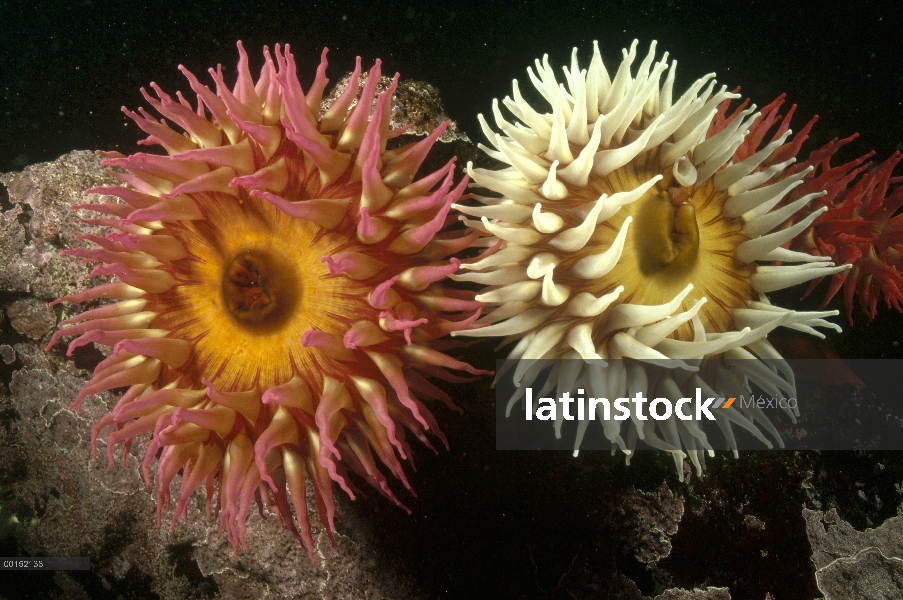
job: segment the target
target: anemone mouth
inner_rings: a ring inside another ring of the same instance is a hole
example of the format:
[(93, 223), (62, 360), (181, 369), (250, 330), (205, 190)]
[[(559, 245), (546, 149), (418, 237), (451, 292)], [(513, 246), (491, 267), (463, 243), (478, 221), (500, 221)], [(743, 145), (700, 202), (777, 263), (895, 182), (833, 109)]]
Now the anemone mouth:
[(349, 249), (362, 250), (355, 240), (322, 229), (308, 221), (289, 217), (269, 203), (254, 197), (239, 198), (221, 193), (195, 197), (207, 219), (167, 225), (166, 233), (179, 240), (191, 258), (172, 264), (179, 283), (167, 293), (154, 296), (155, 325), (170, 332), (170, 336), (192, 342), (194, 359), (180, 370), (183, 377), (199, 386), (204, 379), (224, 390), (257, 390), (260, 394), (268, 388), (286, 383), (300, 372), (335, 371), (334, 367), (318, 359), (315, 353), (298, 342), (310, 328), (339, 335), (363, 314), (377, 320), (379, 313), (366, 303), (368, 286), (345, 277), (331, 277), (321, 258)]
[[(605, 279), (605, 286), (593, 281), (587, 289), (595, 295), (611, 293), (617, 286), (625, 287), (618, 299), (626, 303), (641, 305), (661, 305), (674, 298), (689, 285), (708, 301), (699, 310), (697, 316), (707, 331), (729, 331), (733, 326), (731, 311), (744, 308), (759, 297), (751, 284), (756, 265), (738, 261), (734, 255), (737, 247), (750, 239), (743, 233), (743, 221), (738, 218), (724, 218), (723, 211), (727, 195), (715, 189), (709, 180), (689, 187), (680, 185), (668, 170), (636, 169), (630, 166), (621, 168), (612, 182), (594, 187), (609, 189), (609, 195), (632, 190), (660, 175), (660, 179), (635, 202), (627, 205), (600, 227), (580, 255), (591, 256), (611, 247), (626, 222), (630, 219), (621, 259)], [(694, 339), (691, 324), (684, 324), (674, 331), (671, 338), (684, 341)]]
[(290, 259), (272, 252), (265, 248), (243, 250), (227, 264), (222, 279), (222, 292), (223, 302), (232, 317), (252, 334), (265, 334), (279, 329), (289, 320), (299, 301), (301, 287), (290, 267), (291, 263)]
[(700, 233), (696, 215), (696, 210), (691, 198), (683, 188), (671, 188), (667, 190), (659, 190), (655, 193), (648, 192), (638, 203), (635, 231), (631, 245), (637, 255), (637, 264), (642, 274), (647, 277), (652, 277), (657, 273), (664, 271), (669, 278), (685, 279), (696, 263), (699, 257)]

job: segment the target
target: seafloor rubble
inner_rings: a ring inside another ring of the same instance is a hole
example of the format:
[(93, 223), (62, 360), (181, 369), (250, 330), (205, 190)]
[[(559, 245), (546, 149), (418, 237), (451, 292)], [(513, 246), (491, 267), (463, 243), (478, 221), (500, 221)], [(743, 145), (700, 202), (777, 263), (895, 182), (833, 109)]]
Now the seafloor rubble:
[[(641, 452), (629, 467), (603, 453), (525, 453), (495, 451), (493, 394), (486, 380), (450, 390), (466, 413), (440, 415), (452, 449), (435, 455), (418, 448), (412, 483), (419, 496), (402, 498), (415, 511), (410, 516), (371, 493), (352, 503), (337, 493), (343, 523), (334, 549), (319, 526), (314, 528), (318, 563), (311, 565), (304, 550), (265, 508), (266, 520), (252, 514), (248, 521), (248, 551), (234, 558), (230, 544), (205, 517), (204, 497), (197, 495), (184, 521), (171, 530), (167, 510), (158, 529), (153, 487), (144, 487), (140, 472), (141, 444), (134, 445), (123, 466), (108, 467), (102, 438), (96, 460), (90, 457), (91, 425), (114, 403), (114, 393), (87, 400), (81, 416), (67, 408), (104, 351), (88, 345), (66, 358), (63, 345), (46, 354), (41, 350), (58, 321), (80, 307), (48, 307), (49, 300), (85, 289), (90, 266), (58, 252), (81, 243), (75, 236), (104, 229), (78, 223), (85, 215), (69, 206), (87, 201), (82, 190), (113, 182), (90, 152), (75, 152), (0, 178), (0, 555), (91, 556), (91, 572), (15, 573), (15, 584), (47, 598), (424, 598), (485, 592), (497, 597), (540, 598), (706, 599), (825, 598), (870, 597), (902, 591), (903, 528), (898, 514), (903, 496), (903, 460), (893, 453), (745, 453), (738, 461), (719, 453), (701, 480), (686, 470), (686, 483), (678, 483), (668, 456)], [(472, 347), (473, 358), (491, 367), (491, 345)], [(13, 597), (10, 574), (0, 581), (0, 597)], [(459, 135), (437, 160), (471, 142)]]

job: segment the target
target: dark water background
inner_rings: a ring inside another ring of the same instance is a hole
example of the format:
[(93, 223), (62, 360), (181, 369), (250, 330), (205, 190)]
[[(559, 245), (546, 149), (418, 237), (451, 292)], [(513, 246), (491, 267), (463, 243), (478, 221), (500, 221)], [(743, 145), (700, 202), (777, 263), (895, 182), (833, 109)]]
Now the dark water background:
[[(329, 78), (337, 80), (361, 54), (365, 66), (379, 56), (386, 72), (428, 81), (439, 88), (448, 114), (476, 141), (483, 141), (475, 114), (490, 111), (492, 99), (510, 94), (512, 77), (524, 80), (526, 66), (546, 52), (555, 65), (566, 64), (575, 45), (585, 66), (596, 38), (610, 71), (618, 65), (620, 50), (638, 37), (642, 56), (653, 38), (679, 62), (676, 91), (712, 70), (723, 84), (738, 86), (760, 106), (786, 91), (788, 104), (799, 104), (793, 127), (797, 131), (814, 113), (822, 116), (807, 146), (809, 150), (857, 131), (862, 137), (840, 156), (849, 159), (874, 149), (880, 160), (903, 147), (903, 14), (891, 2), (811, 4), (756, 0), (749, 2), (559, 2), (405, 3), (371, 2), (168, 3), (79, 1), (71, 2), (0, 2), (0, 172), (16, 170), (79, 148), (133, 151), (141, 133), (118, 109), (145, 105), (138, 89), (153, 80), (170, 92), (189, 89), (175, 65), (183, 64), (202, 78), (207, 68), (222, 62), (230, 82), (237, 56), (235, 40), (242, 39), (256, 71), (261, 63), (260, 46), (290, 42), (304, 83), (311, 81), (323, 45), (330, 48)], [(608, 484), (655, 489), (664, 478), (674, 487), (674, 473), (660, 461), (626, 470), (601, 456), (572, 461), (567, 457), (494, 452), (491, 431), (468, 432), (469, 423), (479, 421), (480, 404), (465, 401), (469, 414), (446, 427), (453, 451), (424, 457), (413, 483), (420, 493), (413, 517), (397, 514), (377, 497), (363, 501), (362, 510), (382, 511), (375, 527), (384, 529), (402, 570), (411, 573), (425, 596), (458, 598), (490, 593), (502, 597), (538, 597), (537, 580), (556, 598), (554, 573), (564, 572), (576, 546), (584, 559), (595, 542), (584, 530), (606, 503)], [(856, 326), (829, 340), (840, 356), (862, 358), (903, 358), (903, 316), (885, 310), (870, 324), (857, 312)], [(669, 561), (693, 563), (674, 584), (734, 585), (735, 599), (744, 582), (725, 580), (715, 565), (732, 557), (705, 557), (702, 537), (697, 547), (685, 539)], [(800, 564), (779, 575), (797, 590), (786, 597), (803, 597), (813, 592), (804, 554)], [(858, 456), (837, 454), (833, 472), (854, 472)], [(768, 473), (768, 458), (751, 457), (715, 466), (725, 472), (750, 460)], [(643, 573), (618, 564), (648, 592), (653, 586)], [(800, 289), (776, 295), (776, 304), (794, 304)], [(787, 538), (799, 546), (799, 523), (789, 522)], [(838, 490), (853, 485), (838, 475)], [(901, 459), (890, 456), (898, 475)], [(447, 479), (428, 476), (447, 472)]]

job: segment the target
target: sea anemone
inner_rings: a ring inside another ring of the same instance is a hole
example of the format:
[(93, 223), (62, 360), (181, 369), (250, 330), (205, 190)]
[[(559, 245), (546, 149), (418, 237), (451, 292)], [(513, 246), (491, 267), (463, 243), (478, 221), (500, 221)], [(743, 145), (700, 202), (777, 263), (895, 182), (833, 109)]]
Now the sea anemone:
[(380, 63), (374, 64), (361, 90), (359, 57), (349, 86), (325, 112), (320, 109), (327, 65), (325, 49), (312, 85), (303, 92), (289, 48), (264, 49), (264, 65), (256, 82), (251, 76), (247, 56), (239, 42), (238, 77), (232, 89), (225, 84), (222, 67), (211, 71), (215, 93), (180, 65), (198, 101), (193, 107), (180, 92), (175, 99), (152, 83), (156, 97), (141, 89), (148, 104), (185, 133), (143, 111), (122, 110), (150, 136), (142, 144), (163, 146), (168, 155), (101, 153), (111, 174), (126, 184), (89, 190), (122, 201), (76, 206), (109, 216), (88, 221), (118, 230), (105, 236), (85, 235), (97, 248), (65, 250), (65, 254), (102, 262), (91, 275), (113, 275), (117, 280), (56, 301), (117, 300), (62, 321), (47, 349), (63, 337), (75, 336), (68, 353), (91, 342), (113, 348), (72, 404), (109, 389), (127, 388), (116, 406), (93, 427), (92, 448), (105, 428), (108, 460), (118, 444), (125, 460), (135, 437), (152, 433), (142, 466), (146, 482), (150, 484), (149, 466), (157, 458), (157, 515), (170, 503), (170, 485), (182, 474), (173, 526), (196, 489), (204, 483), (208, 518), (215, 489), (215, 511), (237, 554), (252, 501), (268, 503), (314, 558), (305, 482), (311, 480), (319, 516), (331, 538), (334, 528), (333, 481), (354, 499), (348, 468), (400, 506), (383, 470), (411, 489), (400, 461), (411, 456), (404, 429), (431, 447), (426, 431), (448, 444), (422, 398), (440, 399), (455, 409), (452, 399), (423, 376), (457, 379), (448, 369), (477, 374), (482, 372), (445, 354), (440, 336), (472, 327), (481, 306), (468, 291), (448, 289), (437, 283), (459, 268), (459, 260), (447, 257), (472, 244), (481, 234), (444, 231), (451, 204), (461, 197), (467, 178), (453, 185), (454, 162), (415, 181), (415, 174), (447, 122), (422, 140), (387, 151), (387, 142), (401, 133), (389, 128), (390, 105), (399, 76), (377, 97)]
[[(826, 306), (842, 288), (848, 322), (853, 325), (853, 310), (856, 303), (870, 320), (876, 318), (879, 299), (883, 296), (887, 307), (903, 313), (903, 215), (897, 214), (903, 202), (903, 176), (891, 176), (903, 157), (898, 151), (873, 168), (869, 161), (874, 152), (832, 168), (830, 161), (840, 148), (855, 139), (855, 134), (840, 141), (836, 140), (813, 152), (804, 164), (813, 166), (817, 169), (808, 175), (804, 184), (794, 191), (789, 200), (812, 189), (823, 189), (828, 193), (816, 203), (794, 216), (795, 222), (808, 217), (816, 207), (824, 206), (828, 209), (818, 216), (804, 232), (792, 240), (792, 249), (828, 257), (836, 263), (852, 265), (852, 269), (832, 275), (822, 306)], [(812, 281), (805, 295), (809, 295), (820, 282), (821, 278)]]
[[(497, 171), (467, 167), (472, 180), (494, 194), (476, 197), (481, 205), (455, 205), (470, 228), (491, 235), (487, 256), (461, 266), (474, 272), (452, 278), (488, 285), (477, 298), (491, 306), (476, 328), (456, 334), (476, 337), (505, 336), (503, 344), (516, 343), (509, 355), (514, 385), (521, 387), (508, 404), (509, 411), (546, 365), (532, 359), (575, 359), (557, 362), (544, 384), (561, 392), (581, 387), (602, 398), (633, 397), (636, 392), (676, 400), (699, 388), (709, 397), (750, 395), (750, 382), (774, 397), (795, 397), (794, 373), (766, 338), (779, 325), (823, 337), (814, 327), (839, 328), (823, 319), (838, 312), (797, 312), (770, 304), (767, 293), (846, 270), (825, 258), (785, 247), (828, 208), (823, 207), (788, 228), (781, 225), (825, 191), (813, 191), (786, 205), (781, 202), (814, 168), (793, 169), (796, 155), (812, 123), (792, 139), (788, 116), (780, 116), (781, 97), (760, 111), (746, 101), (729, 112), (731, 101), (740, 97), (723, 87), (716, 91), (713, 73), (696, 80), (679, 98), (673, 93), (676, 62), (669, 65), (666, 54), (656, 61), (654, 43), (634, 74), (630, 72), (638, 51), (635, 41), (610, 79), (596, 43), (588, 69), (580, 69), (575, 48), (561, 85), (546, 56), (527, 72), (537, 92), (551, 106), (551, 113), (538, 112), (522, 95), (517, 81), (503, 103), (519, 123), (507, 120), (494, 100), (493, 113), (500, 135), (480, 116), (483, 131), (494, 147), (483, 150), (509, 167)], [(713, 449), (699, 423), (671, 418), (664, 421), (630, 420), (626, 437), (619, 422), (599, 416), (606, 439), (630, 456), (637, 438), (672, 453), (682, 478), (685, 449), (701, 474), (704, 451)], [(738, 406), (715, 412), (720, 429), (736, 455), (732, 424), (746, 429), (770, 447), (755, 423), (764, 428), (781, 444), (780, 436), (760, 409)], [(588, 423), (581, 420), (573, 448), (578, 452)]]

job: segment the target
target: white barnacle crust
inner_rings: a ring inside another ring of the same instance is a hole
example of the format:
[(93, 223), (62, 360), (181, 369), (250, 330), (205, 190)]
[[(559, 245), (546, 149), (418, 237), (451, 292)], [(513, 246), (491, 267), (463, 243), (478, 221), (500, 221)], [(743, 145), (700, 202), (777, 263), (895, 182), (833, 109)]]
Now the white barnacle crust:
[[(589, 68), (580, 69), (576, 49), (560, 77), (545, 57), (527, 72), (545, 107), (530, 105), (515, 79), (512, 96), (492, 103), (492, 116), (499, 134), (481, 114), (480, 121), (491, 147), (485, 151), (508, 166), (496, 171), (467, 166), (475, 185), (489, 191), (474, 197), (481, 204), (455, 205), (465, 223), (497, 238), (495, 249), (462, 266), (471, 272), (455, 278), (487, 285), (477, 299), (488, 305), (478, 328), (454, 334), (475, 337), (507, 336), (504, 343), (515, 343), (511, 359), (575, 359), (556, 366), (549, 380), (563, 393), (576, 383), (597, 395), (614, 399), (638, 393), (677, 400), (698, 388), (717, 396), (749, 395), (754, 388), (787, 398), (796, 393), (793, 373), (766, 337), (778, 325), (821, 336), (813, 327), (840, 328), (822, 319), (837, 312), (794, 312), (772, 305), (765, 294), (849, 268), (785, 247), (821, 213), (817, 211), (790, 228), (783, 225), (820, 194), (809, 194), (789, 204), (782, 200), (812, 170), (793, 167), (800, 140), (792, 138), (788, 120), (778, 114), (781, 98), (759, 111), (748, 100), (732, 108), (739, 95), (717, 87), (713, 74), (703, 76), (679, 96), (673, 88), (676, 63), (655, 55), (655, 41), (639, 64), (635, 40), (611, 77), (595, 42)], [(672, 453), (680, 475), (687, 456), (701, 473), (711, 446), (699, 424), (674, 418), (664, 421), (601, 421), (605, 437), (629, 456), (637, 439)], [(761, 427), (781, 446), (776, 430), (758, 409), (740, 406), (718, 415), (718, 425), (736, 454), (732, 425), (742, 427), (770, 447)], [(521, 364), (514, 371), (515, 384), (525, 387), (533, 382), (538, 370)], [(578, 452), (586, 425), (581, 424), (573, 450)], [(502, 114), (501, 103), (514, 118)]]

